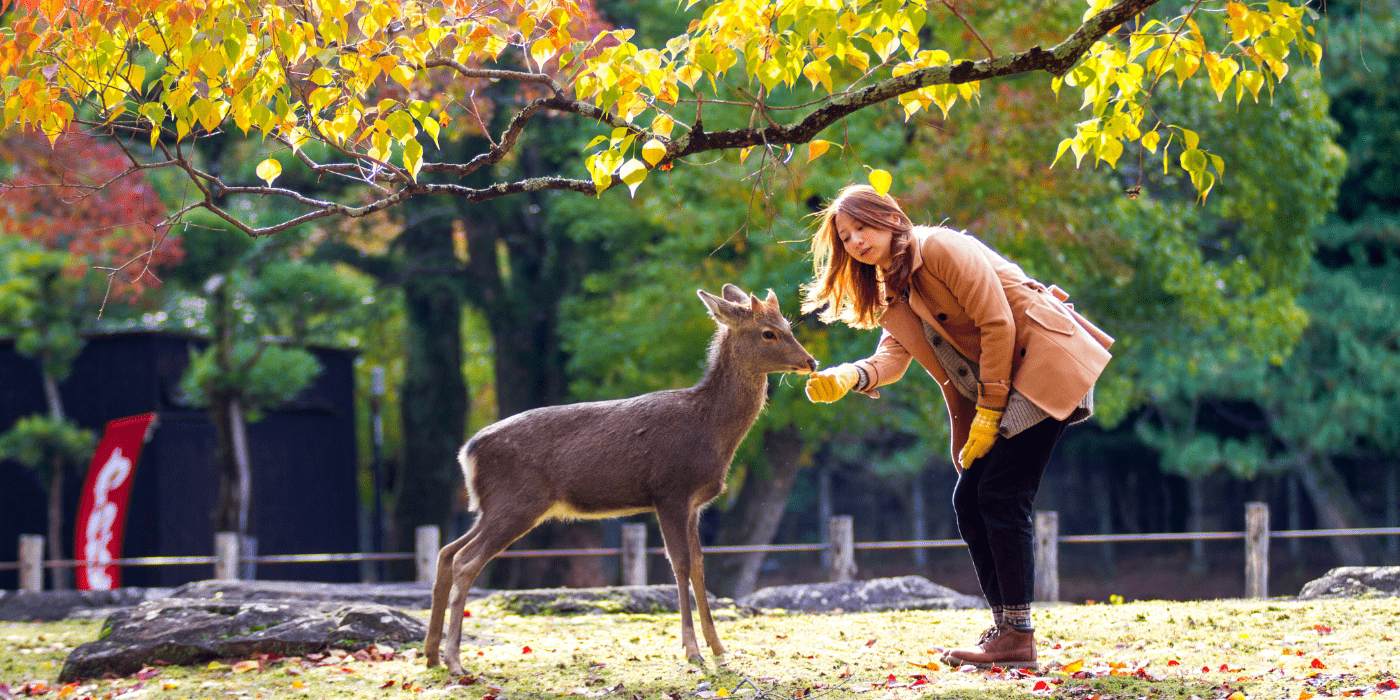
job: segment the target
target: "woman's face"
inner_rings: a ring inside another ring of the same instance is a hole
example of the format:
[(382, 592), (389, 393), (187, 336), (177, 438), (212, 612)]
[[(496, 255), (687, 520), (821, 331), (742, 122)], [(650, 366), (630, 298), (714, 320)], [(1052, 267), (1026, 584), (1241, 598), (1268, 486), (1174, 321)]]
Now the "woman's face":
[(888, 268), (891, 263), (891, 251), (892, 231), (888, 228), (868, 225), (851, 217), (845, 213), (838, 211), (832, 220), (835, 231), (845, 251), (855, 260), (868, 265), (874, 265), (882, 269)]

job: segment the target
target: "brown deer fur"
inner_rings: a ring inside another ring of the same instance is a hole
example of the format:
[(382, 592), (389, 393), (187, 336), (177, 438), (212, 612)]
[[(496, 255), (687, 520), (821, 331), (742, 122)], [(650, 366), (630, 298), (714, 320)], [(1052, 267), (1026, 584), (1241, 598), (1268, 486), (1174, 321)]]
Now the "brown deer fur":
[(711, 343), (706, 371), (700, 383), (687, 389), (660, 391), (631, 398), (538, 408), (507, 418), (478, 431), (459, 452), (472, 510), (478, 513), (472, 529), (440, 551), (425, 649), (429, 668), (438, 664), (444, 617), (449, 607), (446, 660), (450, 673), (461, 675), (460, 644), (465, 595), (487, 562), (541, 522), (553, 518), (605, 518), (655, 511), (678, 586), (683, 649), (688, 659), (701, 659), (691, 616), (687, 582), (693, 587), (703, 633), (714, 655), (724, 653), (708, 609), (698, 528), (698, 510), (722, 492), (733, 455), (764, 406), (769, 372), (811, 373), (818, 365), (793, 336), (771, 289), (765, 301), (725, 284), (722, 298), (697, 291), (719, 327)]

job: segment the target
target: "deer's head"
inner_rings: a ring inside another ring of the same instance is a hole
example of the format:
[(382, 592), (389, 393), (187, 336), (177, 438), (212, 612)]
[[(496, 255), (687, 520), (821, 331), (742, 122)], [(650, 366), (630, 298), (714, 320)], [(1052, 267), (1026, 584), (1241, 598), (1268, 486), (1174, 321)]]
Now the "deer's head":
[(712, 318), (727, 330), (722, 341), (733, 360), (762, 373), (785, 372), (808, 374), (816, 369), (817, 363), (793, 336), (790, 324), (780, 311), (776, 294), (770, 289), (765, 301), (730, 284), (725, 284), (720, 298), (701, 290), (696, 293), (706, 305)]

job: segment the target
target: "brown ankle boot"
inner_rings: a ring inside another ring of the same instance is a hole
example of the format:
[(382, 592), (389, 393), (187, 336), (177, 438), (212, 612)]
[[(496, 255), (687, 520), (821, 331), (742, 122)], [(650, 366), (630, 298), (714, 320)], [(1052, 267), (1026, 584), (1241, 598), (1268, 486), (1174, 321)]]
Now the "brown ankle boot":
[(1038, 669), (1037, 655), (1034, 638), (1034, 630), (1021, 631), (1008, 626), (1000, 626), (991, 635), (985, 634), (976, 647), (951, 650), (945, 654), (945, 661), (952, 665), (972, 665), (982, 668), (998, 667), (1008, 669)]

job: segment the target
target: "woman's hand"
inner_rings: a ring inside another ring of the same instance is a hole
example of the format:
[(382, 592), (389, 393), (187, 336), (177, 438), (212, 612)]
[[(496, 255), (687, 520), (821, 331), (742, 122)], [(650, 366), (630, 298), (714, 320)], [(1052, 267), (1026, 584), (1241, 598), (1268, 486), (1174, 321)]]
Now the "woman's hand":
[(829, 403), (838, 400), (853, 388), (859, 380), (859, 372), (853, 364), (844, 363), (828, 369), (813, 373), (809, 375), (805, 389), (808, 398), (813, 402)]
[(959, 456), (961, 469), (967, 469), (975, 460), (984, 456), (988, 453), (998, 437), (999, 424), (1004, 412), (980, 407), (969, 430), (969, 436)]

